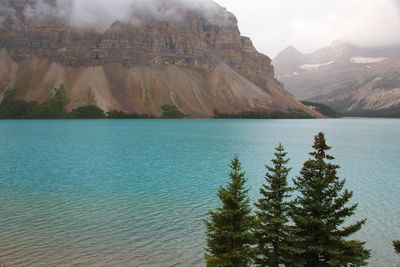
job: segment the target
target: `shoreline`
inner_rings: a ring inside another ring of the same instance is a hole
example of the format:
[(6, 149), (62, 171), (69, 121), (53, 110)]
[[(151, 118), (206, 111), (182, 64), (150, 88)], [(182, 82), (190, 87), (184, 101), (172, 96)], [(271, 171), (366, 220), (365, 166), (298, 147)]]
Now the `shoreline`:
[[(51, 119), (28, 119), (24, 118), (16, 119), (9, 118), (11, 119), (0, 119), (0, 121), (49, 121), (53, 120), (66, 121), (71, 121), (88, 120), (105, 121), (114, 120), (121, 121), (128, 120), (149, 121), (160, 120), (158, 121), (167, 120), (180, 120), (184, 121), (189, 120), (317, 120), (315, 119), (308, 119), (304, 118), (300, 119), (296, 118), (281, 118), (277, 119), (267, 118), (260, 119), (262, 118), (228, 118), (224, 119), (216, 118), (187, 118), (185, 119), (167, 118), (143, 119), (137, 119), (133, 118), (125, 119), (98, 119), (92, 118), (70, 119), (59, 119), (55, 118)], [(320, 120), (329, 119), (331, 118), (320, 118)]]
[(347, 117), (342, 117), (340, 118), (349, 119), (400, 119), (399, 117), (370, 117), (372, 116), (365, 117), (349, 116), (345, 116)]

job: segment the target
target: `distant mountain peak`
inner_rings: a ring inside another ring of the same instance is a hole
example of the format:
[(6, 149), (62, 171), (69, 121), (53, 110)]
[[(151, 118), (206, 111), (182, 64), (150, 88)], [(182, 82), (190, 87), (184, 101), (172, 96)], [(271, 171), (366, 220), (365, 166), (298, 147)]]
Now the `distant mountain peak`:
[(290, 45), (283, 50), (283, 51), (292, 52), (296, 52), (301, 53), (296, 49), (298, 48), (296, 48), (292, 45)]
[(301, 52), (292, 45), (290, 45), (287, 47), (279, 53), (276, 57), (276, 59), (282, 57), (287, 57), (300, 56), (304, 55)]

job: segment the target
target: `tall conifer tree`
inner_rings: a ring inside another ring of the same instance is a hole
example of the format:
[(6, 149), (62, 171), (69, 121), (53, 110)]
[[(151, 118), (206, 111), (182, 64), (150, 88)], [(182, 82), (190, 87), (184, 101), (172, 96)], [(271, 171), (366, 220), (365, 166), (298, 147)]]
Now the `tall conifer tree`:
[(287, 179), (289, 173), (291, 169), (286, 166), (289, 161), (286, 157), (287, 155), (283, 146), (281, 144), (276, 148), (275, 157), (272, 161), (272, 166), (266, 166), (268, 171), (265, 178), (266, 182), (260, 190), (262, 196), (255, 205), (259, 209), (256, 211), (257, 219), (255, 232), (257, 243), (257, 256), (255, 262), (257, 266), (270, 267), (278, 267), (284, 264), (287, 266), (301, 266), (301, 262), (294, 257), (302, 251), (296, 247), (298, 241), (295, 236), (294, 227), (289, 224), (289, 219), (290, 201), (287, 199), (291, 196), (292, 188), (288, 186)]
[(335, 158), (325, 153), (332, 148), (326, 144), (324, 133), (320, 133), (315, 137), (314, 150), (311, 154), (312, 158), (305, 162), (298, 178), (294, 181), (299, 193), (292, 210), (292, 217), (296, 225), (299, 230), (298, 234), (302, 238), (303, 250), (302, 257), (305, 262), (305, 267), (332, 266), (362, 266), (366, 265), (371, 252), (364, 248), (364, 243), (354, 240), (348, 240), (349, 236), (359, 231), (365, 222), (365, 220), (358, 221), (350, 225), (344, 226), (345, 220), (355, 214), (357, 204), (351, 205), (347, 205), (353, 194), (347, 190), (343, 190), (345, 181), (340, 179), (337, 175), (337, 170), (340, 166), (330, 163)]
[(397, 254), (400, 254), (400, 240), (396, 240), (398, 241), (393, 241), (393, 245), (395, 250)]
[(222, 203), (222, 207), (209, 212), (211, 219), (205, 221), (207, 229), (207, 247), (205, 257), (208, 266), (217, 267), (245, 267), (250, 266), (254, 250), (252, 247), (254, 240), (252, 229), (254, 225), (254, 218), (251, 214), (251, 210), (249, 202), (248, 191), (245, 186), (246, 182), (245, 174), (241, 169), (241, 164), (236, 154), (230, 165), (231, 171), (229, 176), (231, 180), (227, 187), (219, 189), (218, 196)]

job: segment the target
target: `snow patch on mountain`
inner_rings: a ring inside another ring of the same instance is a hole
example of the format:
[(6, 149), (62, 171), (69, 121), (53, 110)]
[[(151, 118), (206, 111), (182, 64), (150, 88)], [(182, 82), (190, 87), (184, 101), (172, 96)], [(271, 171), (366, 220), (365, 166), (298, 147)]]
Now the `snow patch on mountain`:
[(334, 60), (324, 63), (318, 64), (306, 64), (300, 65), (297, 67), (303, 70), (316, 70), (322, 67), (327, 66), (335, 62), (334, 61)]
[(351, 63), (360, 64), (378, 63), (385, 61), (385, 60), (389, 58), (386, 57), (351, 57), (350, 61)]

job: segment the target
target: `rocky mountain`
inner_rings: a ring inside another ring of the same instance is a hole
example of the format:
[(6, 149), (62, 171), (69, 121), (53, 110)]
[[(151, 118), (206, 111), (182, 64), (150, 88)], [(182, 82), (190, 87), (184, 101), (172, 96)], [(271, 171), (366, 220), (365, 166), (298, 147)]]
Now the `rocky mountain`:
[(400, 117), (400, 45), (395, 45), (388, 47), (359, 47), (348, 43), (336, 41), (329, 46), (308, 54), (302, 54), (293, 47), (289, 47), (280, 53), (273, 61), (277, 74), (278, 79), (284, 83), (287, 90), (294, 94), (298, 99), (325, 104), (347, 116), (371, 116)]
[(103, 31), (92, 27), (78, 27), (68, 19), (68, 9), (64, 12), (50, 12), (60, 9), (62, 0), (51, 0), (43, 1), (49, 6), (36, 16), (29, 15), (38, 9), (36, 0), (15, 0), (2, 7), (0, 34), (0, 97), (4, 97), (5, 91), (16, 90), (18, 97), (27, 101), (44, 102), (52, 96), (54, 88), (64, 84), (70, 101), (68, 110), (93, 103), (105, 110), (114, 109), (132, 113), (160, 114), (160, 107), (165, 104), (174, 105), (183, 112), (193, 117), (211, 117), (215, 108), (222, 113), (234, 113), (244, 111), (277, 112), (285, 112), (289, 110), (301, 110), (316, 116), (321, 116), (300, 103), (289, 93), (284, 90), (282, 83), (275, 79), (273, 67), (269, 58), (257, 52), (249, 38), (241, 36), (234, 16), (223, 8), (211, 2), (212, 12), (205, 12), (201, 10), (180, 5), (178, 1), (165, 1), (157, 6), (157, 14), (173, 14), (173, 16), (158, 16), (151, 12), (133, 11), (131, 16), (123, 20), (117, 20)]

